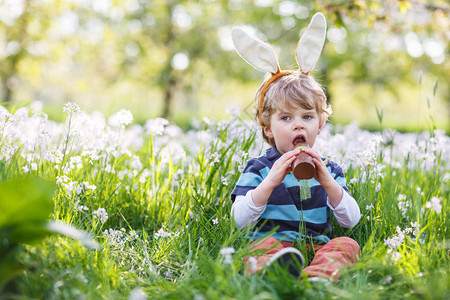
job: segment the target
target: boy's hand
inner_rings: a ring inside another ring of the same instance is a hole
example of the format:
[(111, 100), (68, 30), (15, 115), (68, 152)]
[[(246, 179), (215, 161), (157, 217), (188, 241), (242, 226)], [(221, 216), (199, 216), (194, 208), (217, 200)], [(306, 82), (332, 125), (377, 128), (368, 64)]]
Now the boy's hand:
[(293, 150), (288, 152), (287, 152), (280, 157), (274, 164), (271, 169), (268, 175), (265, 179), (269, 185), (274, 188), (279, 185), (283, 181), (287, 174), (289, 174), (292, 170), (292, 164), (301, 150)]
[(310, 148), (305, 148), (300, 151), (309, 154), (312, 158), (314, 165), (315, 163), (316, 171), (314, 177), (325, 189), (327, 193), (329, 199), (332, 205), (335, 207), (339, 204), (342, 198), (343, 194), (343, 189), (336, 181), (329, 172), (324, 162), (316, 151)]
[(301, 151), (306, 153), (311, 156), (314, 164), (315, 164), (316, 170), (314, 177), (322, 186), (325, 186), (335, 181), (334, 179), (328, 171), (325, 164), (318, 153), (314, 150), (311, 148), (305, 148), (301, 149)]
[(259, 207), (265, 205), (273, 190), (277, 186), (282, 182), (288, 173), (292, 171), (292, 167), (291, 165), (296, 158), (296, 157), (300, 152), (300, 150), (292, 150), (284, 154), (275, 162), (270, 171), (268, 175), (256, 188), (252, 193), (252, 199), (255, 205), (255, 206)]

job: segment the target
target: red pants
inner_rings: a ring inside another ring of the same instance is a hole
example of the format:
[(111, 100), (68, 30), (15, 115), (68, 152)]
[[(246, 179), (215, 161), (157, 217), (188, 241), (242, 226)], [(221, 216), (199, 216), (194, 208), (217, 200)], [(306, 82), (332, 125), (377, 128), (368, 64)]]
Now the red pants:
[[(335, 280), (339, 278), (338, 274), (338, 270), (355, 262), (356, 262), (360, 248), (357, 242), (350, 238), (346, 237), (338, 237), (333, 239), (329, 242), (323, 245), (315, 245), (314, 248), (315, 255), (309, 266), (305, 267), (302, 273), (312, 277), (315, 276)], [(248, 257), (245, 261), (247, 266), (247, 270), (250, 274), (258, 271), (264, 268), (271, 256), (280, 250), (286, 247), (292, 247), (294, 243), (288, 242), (280, 242), (272, 236), (263, 241), (260, 239), (256, 240), (249, 245), (251, 253), (257, 251), (262, 254), (253, 256), (256, 260), (256, 268), (252, 268), (250, 259)]]

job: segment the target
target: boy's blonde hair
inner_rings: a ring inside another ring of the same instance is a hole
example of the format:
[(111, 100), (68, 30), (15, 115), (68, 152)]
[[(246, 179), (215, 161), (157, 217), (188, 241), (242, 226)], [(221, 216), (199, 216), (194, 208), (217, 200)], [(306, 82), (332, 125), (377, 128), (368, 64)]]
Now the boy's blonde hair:
[[(260, 114), (258, 107), (255, 114), (255, 120), (262, 125), (262, 135), (265, 141), (274, 147), (274, 141), (266, 136), (264, 132), (264, 127), (271, 127), (270, 123), (271, 115), (278, 109), (282, 108), (292, 109), (301, 108), (310, 110), (315, 109), (319, 117), (319, 123), (321, 127), (332, 113), (331, 107), (327, 102), (326, 96), (321, 86), (310, 76), (303, 74), (299, 71), (295, 71), (290, 74), (283, 76), (279, 78), (269, 86), (264, 97), (262, 113)], [(265, 83), (268, 79), (266, 79), (259, 88), (255, 96), (255, 100), (258, 106), (261, 91)]]

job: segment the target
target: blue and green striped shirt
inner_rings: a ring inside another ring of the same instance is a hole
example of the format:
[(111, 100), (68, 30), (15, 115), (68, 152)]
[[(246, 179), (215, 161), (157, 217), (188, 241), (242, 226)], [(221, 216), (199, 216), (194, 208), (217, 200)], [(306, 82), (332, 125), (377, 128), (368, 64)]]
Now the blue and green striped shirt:
[[(314, 179), (308, 180), (311, 194), (310, 198), (300, 200), (300, 185), (299, 180), (295, 178), (293, 174), (288, 174), (280, 185), (275, 188), (269, 198), (264, 212), (258, 220), (256, 224), (253, 237), (256, 239), (262, 237), (270, 231), (276, 228), (276, 232), (272, 235), (276, 238), (292, 242), (300, 240), (302, 237), (306, 237), (307, 242), (322, 243), (327, 243), (330, 239), (332, 231), (331, 221), (330, 217), (331, 211), (327, 204), (327, 195), (325, 189)], [(265, 155), (255, 158), (249, 160), (234, 189), (231, 195), (231, 199), (234, 203), (236, 196), (245, 196), (249, 190), (255, 189), (266, 177), (275, 162), (281, 155), (274, 146), (266, 151)], [(350, 193), (345, 185), (346, 181), (342, 169), (334, 162), (327, 160), (326, 166), (328, 170), (340, 186), (342, 186), (345, 192)]]

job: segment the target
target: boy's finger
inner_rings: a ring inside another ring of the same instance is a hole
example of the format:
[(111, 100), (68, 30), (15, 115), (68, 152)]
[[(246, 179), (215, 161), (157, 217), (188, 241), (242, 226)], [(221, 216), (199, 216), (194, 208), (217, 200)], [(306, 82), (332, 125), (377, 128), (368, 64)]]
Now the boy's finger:
[(312, 159), (316, 167), (316, 171), (319, 169), (317, 168), (321, 168), (325, 167), (325, 165), (323, 161), (321, 160), (323, 159), (318, 159), (314, 157)]
[(300, 152), (300, 150), (293, 150), (288, 152), (287, 152), (280, 157), (279, 160), (283, 161), (291, 159), (296, 157)]
[(283, 165), (285, 169), (291, 166), (291, 165), (294, 161), (296, 158), (296, 156), (293, 156), (288, 158), (281, 164)]
[[(321, 159), (320, 155), (314, 150), (309, 148), (307, 149), (302, 149), (302, 151), (303, 151), (319, 161), (319, 162), (323, 163), (325, 162)], [(304, 151), (305, 150), (307, 151)]]

